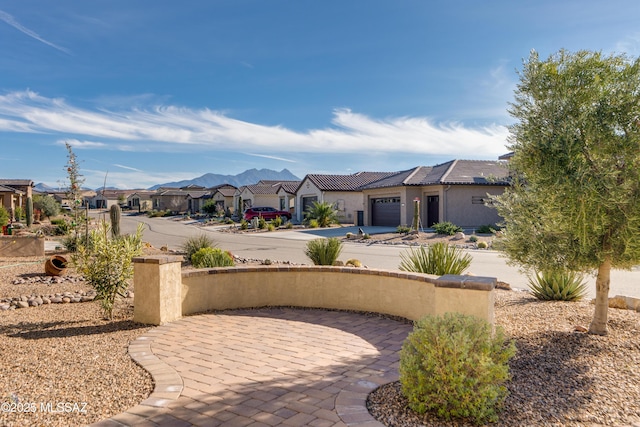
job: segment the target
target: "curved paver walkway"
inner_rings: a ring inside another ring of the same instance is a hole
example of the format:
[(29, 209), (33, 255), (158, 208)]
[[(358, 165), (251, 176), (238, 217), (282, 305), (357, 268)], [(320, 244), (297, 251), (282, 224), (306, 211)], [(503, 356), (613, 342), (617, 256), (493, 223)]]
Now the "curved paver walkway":
[(153, 329), (130, 345), (130, 356), (151, 373), (155, 382), (155, 390), (148, 399), (126, 412), (96, 424), (102, 426), (276, 426), (383, 426), (369, 415), (365, 403), (368, 393), (382, 384), (397, 380), (399, 353), (402, 343), (412, 328), (409, 324), (378, 316), (335, 311), (282, 308), (239, 310), (190, 317)]

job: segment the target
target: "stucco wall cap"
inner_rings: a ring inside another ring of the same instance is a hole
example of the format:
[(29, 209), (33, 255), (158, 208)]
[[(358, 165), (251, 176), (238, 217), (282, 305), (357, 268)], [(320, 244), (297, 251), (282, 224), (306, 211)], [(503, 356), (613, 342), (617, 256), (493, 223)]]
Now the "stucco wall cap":
[(463, 275), (443, 275), (434, 282), (436, 287), (456, 288), (489, 291), (494, 290), (497, 284), (497, 279), (492, 277), (487, 277)]

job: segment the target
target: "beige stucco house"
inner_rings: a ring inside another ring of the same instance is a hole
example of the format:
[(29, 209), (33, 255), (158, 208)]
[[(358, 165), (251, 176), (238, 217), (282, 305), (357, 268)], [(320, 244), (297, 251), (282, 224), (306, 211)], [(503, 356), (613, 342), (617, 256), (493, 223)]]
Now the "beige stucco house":
[[(241, 212), (250, 207), (260, 206), (265, 207), (272, 207), (276, 209), (281, 209), (281, 206), (286, 206), (286, 193), (299, 184), (299, 181), (270, 181), (262, 180), (256, 184), (244, 186), (237, 189), (234, 198), (234, 205)], [(279, 192), (283, 186), (285, 193)]]
[(0, 179), (0, 206), (3, 206), (9, 214), (11, 220), (15, 220), (15, 208), (19, 207), (26, 210), (26, 199), (32, 197), (34, 182), (27, 179)]
[(310, 174), (305, 176), (296, 190), (296, 209), (295, 216), (298, 221), (302, 221), (307, 208), (315, 202), (325, 202), (333, 204), (338, 212), (338, 218), (341, 223), (352, 223), (363, 225), (358, 219), (363, 220), (365, 207), (363, 193), (361, 187), (394, 174), (393, 172), (359, 172), (354, 174), (344, 175)]
[(436, 166), (420, 166), (409, 170), (398, 172), (385, 178), (361, 187), (365, 203), (364, 218), (364, 225), (395, 226), (412, 224), (415, 203), (419, 202), (419, 214), (422, 227), (429, 227), (436, 223), (448, 221), (465, 228), (470, 228), (496, 223), (501, 220), (496, 210), (485, 204), (488, 194), (501, 195), (510, 184), (506, 162), (485, 160), (453, 160)]

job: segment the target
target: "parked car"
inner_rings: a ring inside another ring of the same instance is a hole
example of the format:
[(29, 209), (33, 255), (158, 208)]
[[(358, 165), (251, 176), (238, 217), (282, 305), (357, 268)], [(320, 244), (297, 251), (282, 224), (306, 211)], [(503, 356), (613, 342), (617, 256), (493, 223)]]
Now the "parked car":
[(244, 219), (248, 221), (254, 218), (262, 217), (266, 220), (272, 220), (279, 216), (284, 219), (291, 220), (291, 213), (286, 211), (281, 211), (271, 207), (252, 207), (244, 211)]

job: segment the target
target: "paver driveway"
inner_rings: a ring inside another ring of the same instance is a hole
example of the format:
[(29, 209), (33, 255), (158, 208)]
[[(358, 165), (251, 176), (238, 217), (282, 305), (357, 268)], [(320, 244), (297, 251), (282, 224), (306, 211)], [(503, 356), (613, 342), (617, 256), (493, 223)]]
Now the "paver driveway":
[(283, 308), (239, 310), (188, 317), (176, 322), (155, 328), (131, 344), (130, 355), (154, 375), (155, 392), (137, 407), (97, 424), (104, 426), (121, 425), (152, 426), (272, 426), (277, 425), (302, 426), (382, 426), (369, 415), (365, 405), (366, 395), (378, 385), (397, 380), (399, 350), (412, 325), (379, 316), (335, 311)]

